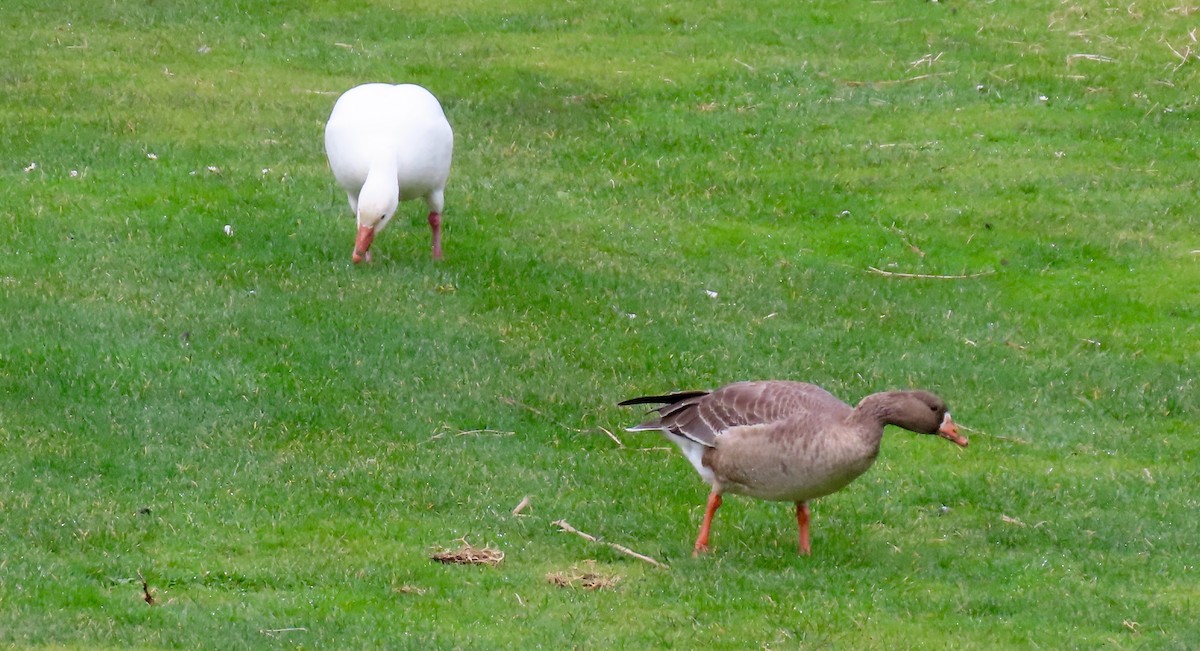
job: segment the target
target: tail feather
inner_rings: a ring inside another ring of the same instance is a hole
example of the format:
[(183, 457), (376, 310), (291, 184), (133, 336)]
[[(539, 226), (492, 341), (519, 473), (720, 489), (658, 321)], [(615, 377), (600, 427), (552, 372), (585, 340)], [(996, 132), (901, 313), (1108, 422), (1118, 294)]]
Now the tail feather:
[[(697, 435), (690, 430), (696, 429), (690, 426), (697, 419), (696, 404), (712, 392), (704, 390), (695, 390), (671, 393), (665, 395), (637, 397), (617, 403), (621, 406), (645, 404), (660, 405), (650, 410), (658, 416), (626, 429), (630, 432), (660, 430), (682, 446), (698, 443), (707, 447), (713, 447), (712, 436)], [(705, 431), (711, 428), (700, 428)]]
[(654, 396), (645, 396), (628, 399), (618, 403), (618, 406), (627, 406), (643, 404), (652, 404), (671, 405), (692, 398), (701, 397), (711, 392), (700, 390), (689, 391), (677, 392), (664, 395)]

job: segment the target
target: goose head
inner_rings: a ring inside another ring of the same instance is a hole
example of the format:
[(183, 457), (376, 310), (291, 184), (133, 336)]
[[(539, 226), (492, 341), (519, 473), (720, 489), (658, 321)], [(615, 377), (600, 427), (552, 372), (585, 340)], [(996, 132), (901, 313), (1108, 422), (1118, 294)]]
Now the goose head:
[(358, 229), (351, 261), (357, 264), (363, 261), (370, 261), (369, 249), (376, 235), (385, 227), (397, 210), (399, 201), (397, 180), (394, 174), (377, 174), (374, 167), (367, 177), (359, 194), (356, 215)]
[(902, 391), (887, 393), (889, 405), (887, 422), (916, 433), (934, 435), (944, 438), (962, 447), (967, 447), (968, 441), (964, 436), (960, 435), (944, 401), (934, 394), (924, 391)]

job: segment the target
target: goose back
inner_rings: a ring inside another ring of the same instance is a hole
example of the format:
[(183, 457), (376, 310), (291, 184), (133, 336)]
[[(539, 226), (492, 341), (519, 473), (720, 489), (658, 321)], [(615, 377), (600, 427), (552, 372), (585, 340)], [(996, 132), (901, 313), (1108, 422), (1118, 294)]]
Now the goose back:
[(820, 387), (808, 383), (785, 381), (733, 382), (713, 392), (703, 391), (680, 392), (661, 396), (650, 396), (623, 401), (620, 405), (649, 404), (664, 404), (654, 410), (659, 416), (633, 427), (628, 431), (660, 430), (685, 438), (708, 447), (716, 447), (718, 436), (734, 427), (776, 423), (786, 420), (806, 431), (819, 431), (848, 417), (852, 412), (851, 407)]
[(326, 152), (336, 180), (350, 194), (356, 198), (373, 166), (395, 174), (399, 201), (429, 196), (445, 187), (449, 174), (453, 145), (453, 133), (439, 102), (429, 91), (419, 85), (371, 83), (357, 86), (347, 91), (337, 100), (326, 126), (325, 135)]

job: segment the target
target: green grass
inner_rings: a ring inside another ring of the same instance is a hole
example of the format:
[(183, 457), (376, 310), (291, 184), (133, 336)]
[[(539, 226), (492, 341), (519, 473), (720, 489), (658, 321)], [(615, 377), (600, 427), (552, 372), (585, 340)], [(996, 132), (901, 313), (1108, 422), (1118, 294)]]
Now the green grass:
[[(12, 648), (1077, 648), (1186, 649), (1200, 646), (1197, 506), (1200, 336), (1200, 208), (1196, 182), (1194, 7), (1169, 3), (669, 3), (541, 3), (61, 2), (8, 0), (0, 10), (0, 141), (0, 395), (0, 644)], [(844, 491), (814, 503), (814, 555), (798, 559), (789, 507), (732, 497), (716, 518), (712, 556), (689, 558), (707, 487), (657, 437), (620, 432), (642, 414), (613, 406), (632, 395), (758, 378), (813, 380), (851, 402), (873, 391), (914, 386), (940, 392), (973, 439), (967, 451), (892, 431), (873, 471)], [(420, 82), (439, 95), (456, 130), (456, 155), (446, 212), (446, 262), (433, 265), (422, 211), (415, 205), (376, 241), (372, 266), (350, 265), (353, 223), (324, 161), (320, 133), (337, 92), (375, 79)], [(428, 556), (462, 538), (506, 552), (498, 568), (441, 566)], [(671, 564), (662, 571), (555, 529), (558, 519)], [(620, 582), (598, 592), (554, 587), (545, 576), (587, 566)], [(905, 273), (984, 276), (955, 280), (887, 278), (867, 268)], [(527, 494), (533, 505), (519, 518), (509, 511)], [(143, 602), (139, 571), (158, 601)]]

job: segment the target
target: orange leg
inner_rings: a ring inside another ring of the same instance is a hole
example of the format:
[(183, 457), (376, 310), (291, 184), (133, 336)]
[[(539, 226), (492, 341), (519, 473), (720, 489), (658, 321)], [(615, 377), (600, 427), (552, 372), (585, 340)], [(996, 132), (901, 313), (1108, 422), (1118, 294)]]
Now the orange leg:
[(716, 511), (722, 505), (722, 498), (720, 493), (714, 491), (709, 495), (705, 514), (695, 545), (693, 556), (698, 556), (700, 553), (709, 551), (709, 537), (712, 520)]
[(806, 502), (796, 502), (796, 514), (799, 531), (799, 555), (809, 555), (811, 551), (809, 532), (810, 514)]
[(441, 233), (441, 214), (436, 212), (430, 212), (428, 216), (428, 221), (432, 231), (432, 248), (434, 260), (442, 260)]

